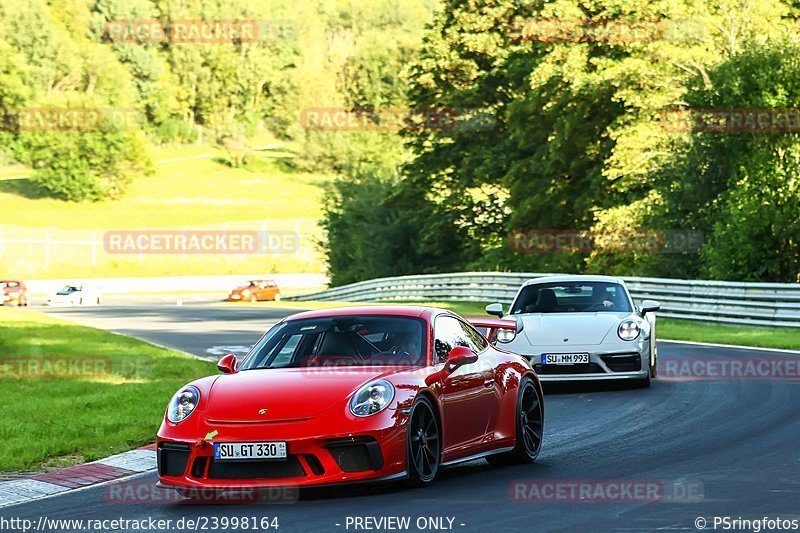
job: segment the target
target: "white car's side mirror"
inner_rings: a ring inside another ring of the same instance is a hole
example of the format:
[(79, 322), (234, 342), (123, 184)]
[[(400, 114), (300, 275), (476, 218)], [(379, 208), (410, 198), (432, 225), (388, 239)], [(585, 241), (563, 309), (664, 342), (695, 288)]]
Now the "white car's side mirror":
[(640, 314), (643, 318), (646, 313), (653, 312), (660, 310), (660, 302), (653, 300), (644, 300), (641, 305), (640, 310)]
[(485, 310), (487, 314), (496, 316), (500, 318), (504, 316), (502, 303), (493, 303), (486, 306)]

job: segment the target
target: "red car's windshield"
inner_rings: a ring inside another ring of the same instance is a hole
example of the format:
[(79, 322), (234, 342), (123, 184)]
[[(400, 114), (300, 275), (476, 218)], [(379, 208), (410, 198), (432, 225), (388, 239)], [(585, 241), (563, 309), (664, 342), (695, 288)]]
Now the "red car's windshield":
[(426, 359), (425, 322), (417, 318), (388, 316), (339, 316), (322, 318), (291, 320), (277, 325), (257, 344), (241, 366), (241, 370), (268, 368), (338, 366), (376, 366), (380, 365), (419, 366), (424, 364)]

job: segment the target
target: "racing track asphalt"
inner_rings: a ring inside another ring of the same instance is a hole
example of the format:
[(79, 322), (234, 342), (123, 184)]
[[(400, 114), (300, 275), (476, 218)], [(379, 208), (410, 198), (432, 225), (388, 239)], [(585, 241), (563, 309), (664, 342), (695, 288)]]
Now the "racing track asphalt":
[[(767, 380), (657, 381), (647, 390), (614, 385), (547, 386), (544, 450), (534, 465), (493, 467), (480, 460), (444, 469), (432, 488), (412, 490), (396, 484), (351, 486), (303, 491), (297, 503), (276, 505), (191, 505), (159, 502), (115, 503), (108, 500), (109, 486), (100, 486), (0, 510), (1, 516), (29, 518), (137, 519), (265, 516), (278, 518), (281, 531), (365, 531), (347, 526), (347, 517), (411, 516), (413, 532), (417, 517), (452, 517), (455, 531), (638, 531), (664, 529), (696, 531), (695, 519), (705, 517), (711, 529), (712, 516), (800, 519), (800, 387), (796, 381)], [(296, 311), (225, 306), (135, 306), (48, 310), (53, 315), (111, 329), (205, 356), (211, 346), (253, 343), (271, 322)], [(609, 503), (579, 502), (512, 502), (510, 485), (517, 480), (544, 482), (559, 480), (646, 480), (691, 487), (692, 495), (686, 501)], [(669, 343), (660, 343), (660, 357), (776, 357), (776, 353)], [(128, 482), (156, 483), (156, 474), (149, 473)]]

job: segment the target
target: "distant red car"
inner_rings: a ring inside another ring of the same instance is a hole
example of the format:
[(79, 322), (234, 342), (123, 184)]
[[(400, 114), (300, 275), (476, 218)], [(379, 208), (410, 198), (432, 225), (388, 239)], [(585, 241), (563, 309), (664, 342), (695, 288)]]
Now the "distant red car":
[(252, 280), (230, 291), (227, 299), (230, 301), (247, 301), (251, 302), (262, 301), (280, 301), (281, 297), (280, 289), (277, 283), (273, 280)]
[(24, 282), (17, 280), (0, 280), (0, 296), (2, 299), (2, 305), (11, 305), (26, 306), (30, 303), (28, 290)]
[[(202, 378), (180, 389), (169, 403), (157, 440), (159, 486), (174, 488), (187, 495), (193, 489), (246, 489), (274, 486), (306, 486), (404, 478), (417, 487), (432, 483), (440, 467), (482, 457), (491, 463), (532, 462), (538, 457), (542, 440), (544, 416), (542, 390), (537, 376), (526, 358), (495, 348), (471, 323), (447, 310), (413, 306), (381, 307), (355, 307), (305, 312), (286, 318), (271, 328), (240, 363), (233, 354), (223, 357), (217, 365), (224, 374)], [(515, 322), (503, 321), (503, 328), (515, 328)]]

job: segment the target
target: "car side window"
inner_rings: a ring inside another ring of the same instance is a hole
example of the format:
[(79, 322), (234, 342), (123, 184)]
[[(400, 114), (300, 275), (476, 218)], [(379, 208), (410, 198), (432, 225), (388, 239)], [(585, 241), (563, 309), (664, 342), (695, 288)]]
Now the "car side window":
[(453, 317), (447, 316), (440, 316), (435, 320), (434, 331), (434, 347), (438, 363), (442, 363), (446, 361), (449, 354), (452, 349), (457, 346), (463, 346), (468, 347), (476, 351), (475, 344), (465, 330), (465, 326), (458, 320)]
[(294, 353), (302, 337), (301, 333), (290, 337), (289, 337), (277, 353), (274, 353), (271, 358), (270, 364), (274, 367), (282, 367), (289, 366), (292, 362)]
[(464, 333), (469, 340), (470, 346), (477, 354), (486, 348), (488, 344), (486, 340), (483, 335), (482, 335), (471, 326), (463, 322), (459, 322), (459, 323), (464, 331)]

